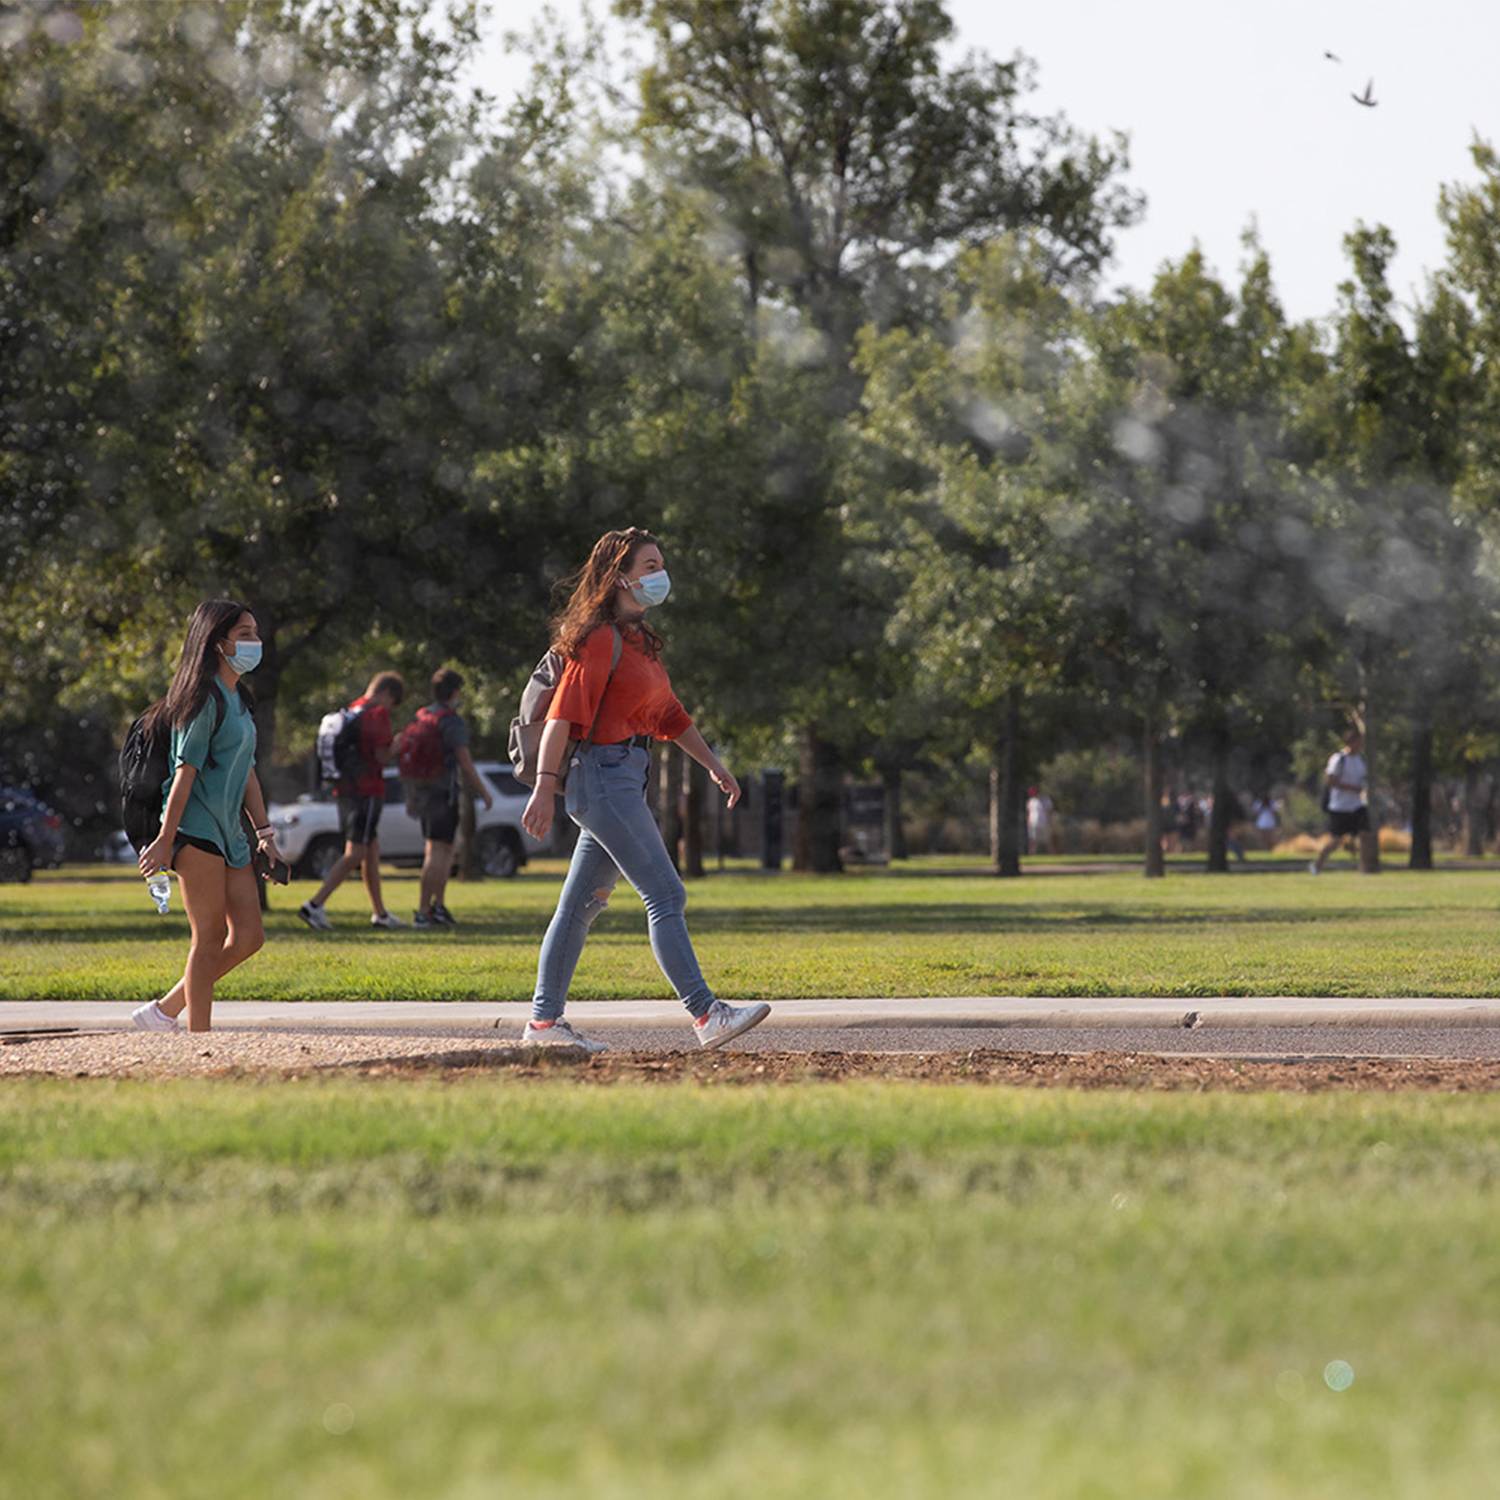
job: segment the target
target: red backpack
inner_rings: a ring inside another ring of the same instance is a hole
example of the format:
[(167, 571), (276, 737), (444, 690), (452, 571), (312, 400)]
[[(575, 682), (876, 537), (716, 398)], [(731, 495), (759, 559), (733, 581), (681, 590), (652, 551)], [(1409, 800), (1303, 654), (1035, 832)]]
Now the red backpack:
[(446, 708), (436, 711), (423, 706), (397, 739), (398, 774), (405, 780), (429, 782), (441, 780), (447, 771), (442, 738), (442, 720), (454, 711)]

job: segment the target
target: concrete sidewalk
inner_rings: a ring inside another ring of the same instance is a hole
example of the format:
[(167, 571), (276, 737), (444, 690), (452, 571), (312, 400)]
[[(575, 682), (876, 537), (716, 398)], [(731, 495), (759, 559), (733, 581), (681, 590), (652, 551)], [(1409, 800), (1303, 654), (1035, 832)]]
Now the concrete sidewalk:
[[(775, 1002), (766, 1026), (806, 1029), (1144, 1029), (1376, 1027), (1500, 1028), (1500, 999), (1211, 998), (1207, 999), (978, 997), (787, 1000)], [(214, 1004), (215, 1023), (239, 1027), (379, 1029), (419, 1027), (468, 1032), (485, 1027), (521, 1027), (530, 1012), (529, 1002), (259, 1002), (224, 1000)], [(0, 1002), (0, 1031), (54, 1026), (104, 1028), (129, 1025), (130, 1002)], [(671, 1000), (570, 1003), (567, 1015), (581, 1027), (681, 1028), (685, 1018), (681, 1006)]]

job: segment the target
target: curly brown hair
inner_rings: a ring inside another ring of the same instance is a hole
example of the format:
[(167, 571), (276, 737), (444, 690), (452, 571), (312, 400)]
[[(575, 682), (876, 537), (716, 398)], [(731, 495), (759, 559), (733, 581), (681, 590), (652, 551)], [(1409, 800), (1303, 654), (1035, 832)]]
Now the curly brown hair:
[[(594, 546), (585, 565), (558, 584), (559, 593), (567, 592), (567, 601), (551, 621), (552, 649), (569, 659), (577, 659), (593, 630), (614, 620), (613, 604), (618, 580), (629, 572), (637, 553), (647, 545), (661, 546), (656, 537), (642, 528), (632, 527), (605, 533)], [(663, 646), (663, 640), (643, 621), (638, 627), (648, 655), (656, 658)]]

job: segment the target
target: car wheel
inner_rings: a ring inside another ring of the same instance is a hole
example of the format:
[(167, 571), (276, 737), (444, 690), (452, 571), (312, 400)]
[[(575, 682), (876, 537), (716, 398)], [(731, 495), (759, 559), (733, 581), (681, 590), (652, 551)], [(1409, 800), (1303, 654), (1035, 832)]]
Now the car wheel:
[(521, 853), (519, 840), (512, 830), (490, 829), (482, 833), (479, 840), (479, 855), (481, 867), (485, 875), (494, 878), (513, 878), (518, 875), (521, 865)]
[(298, 866), (299, 872), (304, 878), (323, 882), (342, 854), (342, 844), (337, 836), (322, 836), (313, 840)]
[(31, 879), (33, 866), (29, 850), (24, 844), (11, 844), (0, 848), (0, 882), (9, 883), (25, 883)]

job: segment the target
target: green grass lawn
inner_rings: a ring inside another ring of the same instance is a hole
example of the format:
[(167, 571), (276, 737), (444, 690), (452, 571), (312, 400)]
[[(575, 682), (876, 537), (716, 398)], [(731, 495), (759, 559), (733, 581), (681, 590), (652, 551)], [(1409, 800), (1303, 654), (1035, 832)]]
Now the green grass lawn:
[[(352, 1081), (79, 1084), (16, 1080), (0, 1088), (0, 1489), (15, 1496), (323, 1500), (517, 1496), (910, 1497), (1449, 1497), (1492, 1493), (1500, 1456), (1500, 1100), (1495, 1097), (1075, 1094), (899, 1085), (608, 1088), (484, 1078), (457, 1082)], [(1335, 1391), (1324, 1375), (1339, 1360), (1354, 1382)]]
[[(1322, 877), (1271, 869), (1212, 877), (1184, 868), (1154, 883), (1125, 872), (1043, 875), (1005, 882), (975, 874), (944, 874), (919, 866), (908, 873), (869, 872), (824, 878), (740, 872), (690, 883), (689, 921), (708, 978), (725, 997), (1029, 995), (1045, 996), (1376, 995), (1493, 996), (1500, 992), (1500, 870), (1389, 871), (1371, 879), (1342, 869)], [(562, 865), (539, 864), (518, 880), (450, 887), (450, 904), (463, 925), (453, 933), (372, 933), (362, 892), (346, 887), (330, 903), (336, 933), (311, 935), (294, 914), (306, 884), (275, 891), (266, 949), (219, 988), (223, 999), (522, 999), (531, 995), (537, 948), (556, 899)], [(179, 908), (159, 919), (133, 873), (99, 866), (40, 877), (28, 886), (0, 886), (0, 999), (146, 999), (163, 992), (182, 969), (188, 926)], [(669, 997), (650, 953), (641, 903), (623, 884), (586, 950), (573, 992), (578, 999)], [(386, 878), (390, 909), (409, 916), (417, 882), (406, 872)]]

